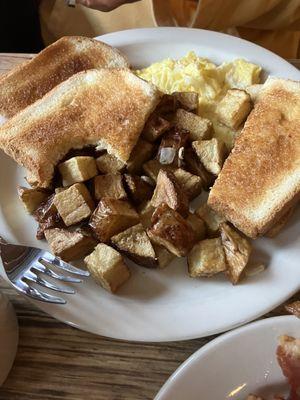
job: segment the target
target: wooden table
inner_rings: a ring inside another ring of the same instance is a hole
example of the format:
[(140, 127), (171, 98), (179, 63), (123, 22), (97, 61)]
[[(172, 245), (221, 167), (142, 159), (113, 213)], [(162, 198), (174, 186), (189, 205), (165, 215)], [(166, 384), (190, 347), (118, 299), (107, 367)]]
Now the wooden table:
[[(185, 359), (202, 346), (214, 338), (212, 337), (180, 342), (152, 344), (131, 343), (104, 338), (80, 331), (57, 321), (38, 309), (10, 288), (2, 281), (0, 285), (0, 290), (8, 295), (15, 307), (18, 317), (20, 329), (20, 339), (18, 351), (14, 366), (6, 382), (0, 390), (0, 400), (84, 400), (148, 400), (152, 399), (166, 380)], [(30, 55), (0, 55), (0, 73), (8, 70), (12, 67), (30, 57)], [(285, 314), (283, 306), (263, 317)], [(300, 291), (293, 299), (300, 300)]]

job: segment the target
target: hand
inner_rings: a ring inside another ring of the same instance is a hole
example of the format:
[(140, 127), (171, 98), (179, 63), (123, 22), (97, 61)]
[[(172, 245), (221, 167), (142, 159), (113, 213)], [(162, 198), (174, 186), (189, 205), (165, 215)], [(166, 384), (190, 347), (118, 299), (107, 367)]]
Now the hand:
[(108, 12), (113, 10), (119, 7), (124, 4), (136, 2), (141, 0), (77, 0), (77, 4), (78, 3), (90, 8), (105, 12)]

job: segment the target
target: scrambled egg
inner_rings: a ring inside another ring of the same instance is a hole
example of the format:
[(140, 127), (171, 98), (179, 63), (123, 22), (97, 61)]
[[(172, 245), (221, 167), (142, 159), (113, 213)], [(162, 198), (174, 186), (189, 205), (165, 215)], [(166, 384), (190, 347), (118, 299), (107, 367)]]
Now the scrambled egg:
[(236, 88), (243, 89), (250, 85), (260, 83), (260, 77), (261, 69), (259, 66), (242, 59), (237, 59), (231, 62), (224, 63), (219, 66), (204, 58), (198, 57), (192, 50), (184, 57), (178, 60), (166, 59), (155, 63), (144, 69), (136, 71), (136, 74), (142, 78), (153, 83), (163, 92), (169, 94), (179, 91), (186, 92), (192, 91), (199, 93), (199, 104), (198, 113), (202, 116), (206, 117), (212, 120), (215, 131), (215, 135), (223, 140), (229, 148), (232, 147), (235, 133), (230, 132), (230, 129), (219, 123), (214, 116), (214, 111), (217, 103), (224, 95), (229, 88)]

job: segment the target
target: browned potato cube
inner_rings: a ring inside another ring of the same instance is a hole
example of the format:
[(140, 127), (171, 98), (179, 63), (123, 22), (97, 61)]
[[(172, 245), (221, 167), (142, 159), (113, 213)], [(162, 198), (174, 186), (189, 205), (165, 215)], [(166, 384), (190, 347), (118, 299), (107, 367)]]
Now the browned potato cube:
[(245, 268), (248, 263), (251, 251), (251, 245), (249, 241), (235, 230), (225, 223), (220, 224), (221, 238), (224, 249), (226, 258), (228, 266), (228, 270), (227, 270), (230, 281), (234, 284), (237, 284)]
[(145, 173), (153, 182), (155, 185), (159, 171), (163, 168), (166, 169), (171, 169), (171, 170), (175, 169), (169, 166), (163, 165), (157, 160), (155, 159), (151, 160), (150, 160), (143, 164), (143, 170)]
[(139, 139), (132, 151), (129, 159), (127, 163), (127, 169), (129, 173), (136, 174), (140, 173), (142, 169), (142, 165), (148, 160), (152, 157), (154, 150), (154, 145), (142, 139)]
[(285, 308), (288, 312), (294, 315), (299, 318), (300, 318), (300, 301), (296, 301), (286, 305)]
[(93, 250), (97, 243), (95, 239), (81, 231), (76, 231), (72, 232), (65, 229), (55, 228), (50, 229), (46, 229), (44, 233), (52, 252), (52, 253), (66, 261), (70, 261), (80, 259)]
[(263, 84), (253, 84), (251, 85), (246, 87), (245, 90), (249, 95), (252, 102), (254, 103), (256, 102), (263, 87)]
[(173, 128), (167, 132), (163, 137), (160, 144), (157, 156), (157, 159), (161, 164), (174, 167), (180, 167), (183, 161), (182, 158), (182, 153), (181, 149), (182, 149), (186, 146), (189, 136), (189, 132), (182, 130), (178, 128)]
[(135, 205), (138, 205), (148, 200), (152, 197), (153, 190), (153, 186), (151, 185), (139, 176), (135, 175), (125, 174), (124, 177), (124, 181), (127, 192), (129, 196), (129, 197)]
[(209, 277), (218, 273), (225, 271), (227, 267), (226, 262), (224, 251), (221, 240), (221, 238), (214, 238), (200, 241), (194, 246), (188, 255), (188, 267), (189, 275), (194, 278), (197, 277)]
[(198, 93), (194, 92), (174, 92), (172, 94), (179, 103), (182, 108), (188, 111), (196, 111), (198, 107), (199, 101), (199, 97)]
[(157, 107), (155, 111), (160, 115), (164, 116), (163, 117), (168, 119), (171, 114), (173, 114), (178, 107), (178, 102), (174, 95), (164, 94), (162, 97), (160, 102)]
[(215, 178), (215, 176), (208, 172), (205, 168), (192, 148), (189, 148), (184, 150), (184, 158), (185, 168), (190, 172), (195, 175), (199, 176), (201, 178), (202, 184), (203, 189), (207, 190), (213, 185)]
[(49, 196), (45, 201), (41, 203), (34, 213), (34, 217), (38, 222), (38, 227), (36, 236), (38, 240), (44, 239), (44, 231), (51, 228), (58, 227), (63, 227), (64, 224), (60, 216), (54, 203), (54, 199), (55, 195)]
[(90, 225), (94, 232), (100, 242), (105, 242), (110, 241), (111, 237), (138, 223), (139, 223), (139, 216), (133, 208), (127, 201), (114, 199), (110, 198), (102, 198), (97, 207), (93, 213), (90, 219)]
[(77, 183), (62, 192), (56, 194), (53, 201), (57, 209), (59, 214), (63, 220), (66, 226), (73, 225), (89, 217), (92, 213), (94, 209), (94, 203), (88, 190), (83, 183)]
[(123, 253), (129, 258), (136, 263), (143, 266), (150, 268), (157, 268), (157, 260), (156, 255), (150, 240), (142, 224), (138, 224), (112, 237), (111, 240), (112, 244), (122, 253)]
[(40, 205), (43, 202), (48, 198), (49, 194), (50, 193), (46, 190), (41, 188), (34, 188), (34, 189), (22, 187), (18, 187), (18, 193), (19, 197), (23, 204), (26, 210), (29, 214), (33, 214), (34, 212)]
[(213, 210), (206, 203), (202, 205), (196, 210), (195, 209), (195, 214), (201, 218), (206, 224), (207, 230), (209, 235), (216, 235), (219, 230), (221, 222), (225, 222), (225, 218), (219, 215)]
[(174, 175), (177, 181), (181, 187), (183, 191), (187, 196), (189, 200), (193, 200), (194, 199), (201, 194), (202, 188), (202, 181), (200, 177), (196, 175), (194, 175), (187, 171), (181, 168), (179, 168), (174, 170)]
[(164, 119), (158, 115), (157, 114), (153, 114), (148, 120), (146, 123), (142, 133), (142, 137), (148, 141), (151, 142), (155, 142), (158, 138), (162, 136), (162, 134), (168, 130), (171, 126), (170, 122)]
[(96, 159), (96, 163), (99, 171), (104, 174), (111, 173), (115, 173), (120, 172), (125, 168), (125, 164), (123, 162), (113, 155), (106, 153), (102, 155), (101, 155)]
[(211, 121), (198, 115), (189, 112), (179, 108), (176, 112), (174, 120), (175, 125), (180, 129), (183, 129), (190, 132), (189, 140), (196, 141), (206, 139), (210, 139), (212, 135), (212, 125)]
[(219, 103), (216, 109), (216, 113), (218, 118), (220, 122), (231, 128), (236, 129), (240, 126), (242, 122), (246, 119), (251, 110), (251, 100), (249, 94), (243, 90), (235, 89), (229, 89), (223, 99)]
[(164, 247), (157, 244), (153, 243), (153, 247), (155, 251), (156, 257), (157, 257), (158, 267), (162, 269), (166, 267), (175, 259), (175, 255), (170, 252)]
[(130, 278), (130, 272), (122, 257), (119, 252), (109, 246), (105, 244), (98, 244), (94, 251), (90, 255), (85, 258), (85, 264), (87, 268), (90, 272), (95, 281), (101, 285), (105, 289), (113, 293)]
[(108, 197), (116, 199), (126, 199), (127, 195), (122, 182), (122, 174), (118, 173), (113, 174), (99, 175), (94, 178), (94, 189), (95, 199), (99, 200), (104, 197)]
[(200, 240), (198, 241), (205, 239), (206, 233), (206, 227), (204, 222), (200, 217), (195, 214), (189, 213), (189, 214), (186, 220), (188, 223), (192, 228), (195, 233), (196, 237), (196, 240)]
[(194, 231), (191, 227), (183, 218), (180, 214), (170, 208), (165, 204), (161, 204), (155, 211), (152, 217), (152, 226), (146, 231), (152, 242), (165, 247), (169, 251), (178, 257), (185, 256), (192, 248), (196, 240)]
[(97, 175), (98, 172), (95, 159), (93, 157), (85, 156), (78, 156), (70, 159), (58, 165), (58, 168), (63, 180), (63, 187), (69, 186), (75, 183), (82, 182), (90, 179)]
[(221, 171), (223, 164), (225, 160), (227, 150), (225, 144), (221, 141), (213, 137), (211, 140), (196, 141), (192, 143), (193, 148), (195, 151), (201, 162), (207, 170), (209, 172), (217, 176)]
[(187, 215), (189, 207), (188, 198), (186, 194), (183, 191), (181, 187), (176, 180), (175, 176), (171, 171), (167, 171), (162, 169), (159, 172), (157, 179), (157, 184), (151, 200), (151, 205), (156, 208), (161, 204), (164, 203), (174, 210), (185, 216)]
[(140, 206), (138, 210), (140, 219), (141, 222), (144, 227), (145, 228), (149, 228), (151, 225), (151, 220), (153, 213), (155, 210), (155, 208), (151, 205), (151, 201), (148, 201)]

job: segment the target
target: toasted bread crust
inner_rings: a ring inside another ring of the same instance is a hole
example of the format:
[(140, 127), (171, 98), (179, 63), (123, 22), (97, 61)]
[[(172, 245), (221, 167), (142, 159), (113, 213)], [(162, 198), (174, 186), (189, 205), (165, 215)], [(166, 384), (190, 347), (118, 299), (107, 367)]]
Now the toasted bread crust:
[(127, 60), (116, 50), (104, 43), (88, 38), (77, 36), (69, 36), (60, 39), (42, 51), (31, 60), (19, 65), (0, 79), (0, 116), (10, 118), (18, 112), (42, 97), (53, 88), (73, 75), (81, 71), (96, 68), (124, 68), (129, 67)]
[(245, 126), (212, 189), (208, 201), (209, 205), (247, 235), (254, 238), (265, 233), (274, 223), (280, 219), (289, 208), (299, 200), (300, 196), (300, 83), (282, 79), (269, 78), (264, 85), (254, 109), (246, 122)]
[(9, 155), (28, 170), (28, 180), (33, 186), (48, 187), (51, 181), (55, 166), (72, 148), (81, 148), (88, 145), (99, 145), (118, 158), (126, 162), (141, 133), (145, 122), (160, 100), (160, 92), (152, 85), (139, 78), (127, 69), (99, 69), (81, 72), (73, 76), (53, 89), (42, 98), (16, 115), (5, 123), (0, 129), (0, 147)]

